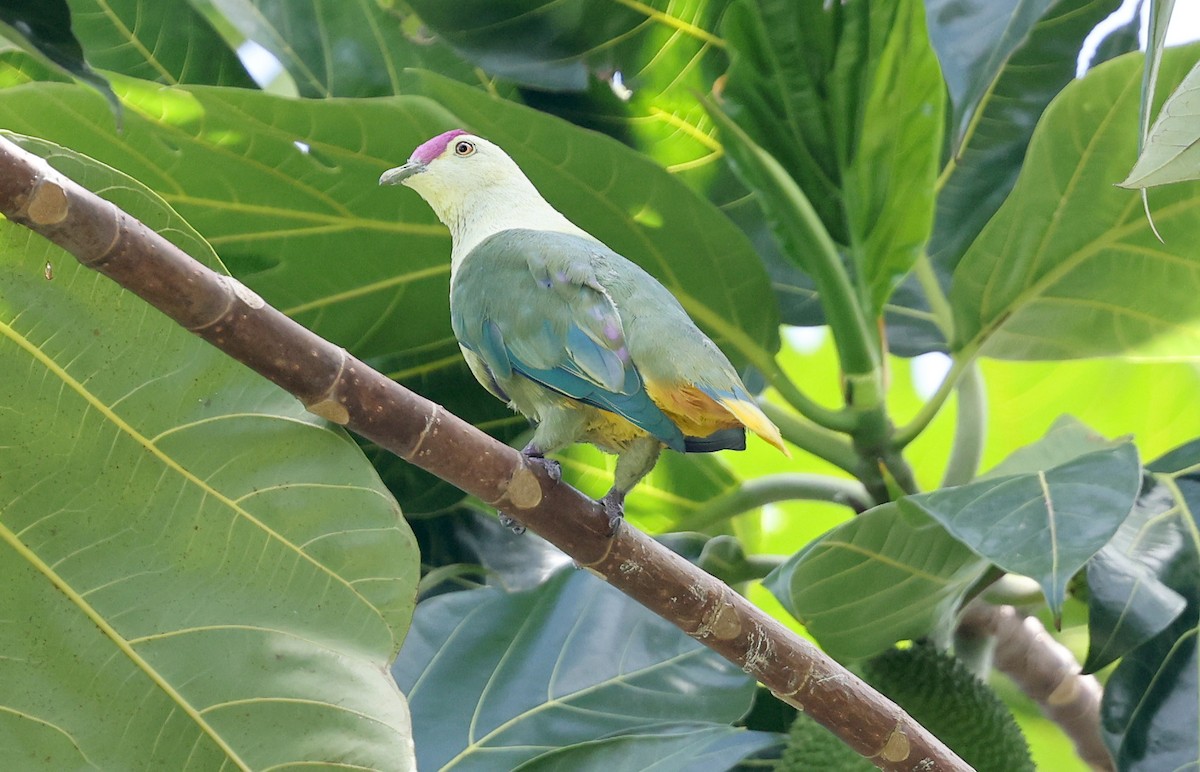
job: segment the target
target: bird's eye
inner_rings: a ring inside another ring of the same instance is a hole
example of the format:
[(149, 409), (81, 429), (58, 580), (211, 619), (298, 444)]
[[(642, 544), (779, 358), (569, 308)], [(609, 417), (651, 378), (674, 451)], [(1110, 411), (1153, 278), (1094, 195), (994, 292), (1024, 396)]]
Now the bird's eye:
[(454, 152), (460, 157), (467, 157), (473, 154), (476, 149), (474, 144), (465, 140), (461, 140), (455, 145)]

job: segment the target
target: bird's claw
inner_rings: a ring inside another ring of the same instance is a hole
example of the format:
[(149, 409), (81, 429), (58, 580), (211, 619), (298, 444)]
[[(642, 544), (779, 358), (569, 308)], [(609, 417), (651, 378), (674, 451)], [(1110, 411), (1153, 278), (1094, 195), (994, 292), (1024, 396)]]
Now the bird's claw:
[(600, 501), (609, 522), (609, 537), (615, 536), (623, 520), (624, 492), (613, 489), (608, 492)]
[(552, 459), (545, 458), (543, 452), (531, 443), (524, 448), (521, 452), (528, 460), (543, 468), (550, 479), (556, 483), (560, 481), (562, 477), (562, 472), (560, 463)]
[(522, 525), (510, 516), (502, 512), (498, 512), (498, 519), (500, 524), (511, 531), (516, 535), (523, 535), (526, 531), (526, 527)]

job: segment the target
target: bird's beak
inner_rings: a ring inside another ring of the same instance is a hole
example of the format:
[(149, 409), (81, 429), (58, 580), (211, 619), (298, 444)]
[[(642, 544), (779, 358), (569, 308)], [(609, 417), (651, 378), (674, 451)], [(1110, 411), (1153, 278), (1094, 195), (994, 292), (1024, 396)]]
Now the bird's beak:
[(400, 166), (391, 169), (383, 173), (379, 179), (380, 186), (400, 184), (412, 176), (425, 170), (427, 166), (424, 162), (410, 161)]

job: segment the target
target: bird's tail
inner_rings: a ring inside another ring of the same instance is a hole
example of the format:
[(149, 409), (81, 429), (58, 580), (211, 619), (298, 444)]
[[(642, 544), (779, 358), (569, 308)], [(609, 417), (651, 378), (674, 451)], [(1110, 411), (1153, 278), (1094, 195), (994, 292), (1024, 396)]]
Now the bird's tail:
[[(692, 442), (690, 452), (708, 452), (719, 449), (740, 449), (731, 444), (723, 444), (730, 435), (721, 434), (721, 430), (734, 429), (739, 423), (757, 434), (789, 457), (790, 453), (785, 445), (778, 429), (758, 407), (748, 393), (739, 385), (726, 389), (703, 385), (664, 385), (647, 379), (644, 386), (652, 400)], [(699, 442), (705, 438), (712, 438), (712, 442)]]
[(791, 454), (784, 443), (779, 430), (753, 401), (746, 395), (737, 395), (719, 392), (715, 392), (710, 395), (740, 422), (756, 434), (780, 450), (786, 456), (790, 458)]

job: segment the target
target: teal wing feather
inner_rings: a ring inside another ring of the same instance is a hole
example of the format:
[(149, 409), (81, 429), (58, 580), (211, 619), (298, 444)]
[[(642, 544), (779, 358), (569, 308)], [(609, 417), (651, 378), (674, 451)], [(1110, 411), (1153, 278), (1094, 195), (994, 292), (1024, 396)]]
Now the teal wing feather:
[(467, 256), (457, 270), (451, 292), (452, 325), (459, 342), (482, 359), (498, 382), (519, 374), (558, 393), (622, 416), (678, 451), (685, 449), (682, 432), (649, 398), (639, 371), (631, 360), (619, 310), (592, 268), (587, 250), (605, 250), (603, 246), (578, 237), (527, 230), (509, 230), (489, 237)]

